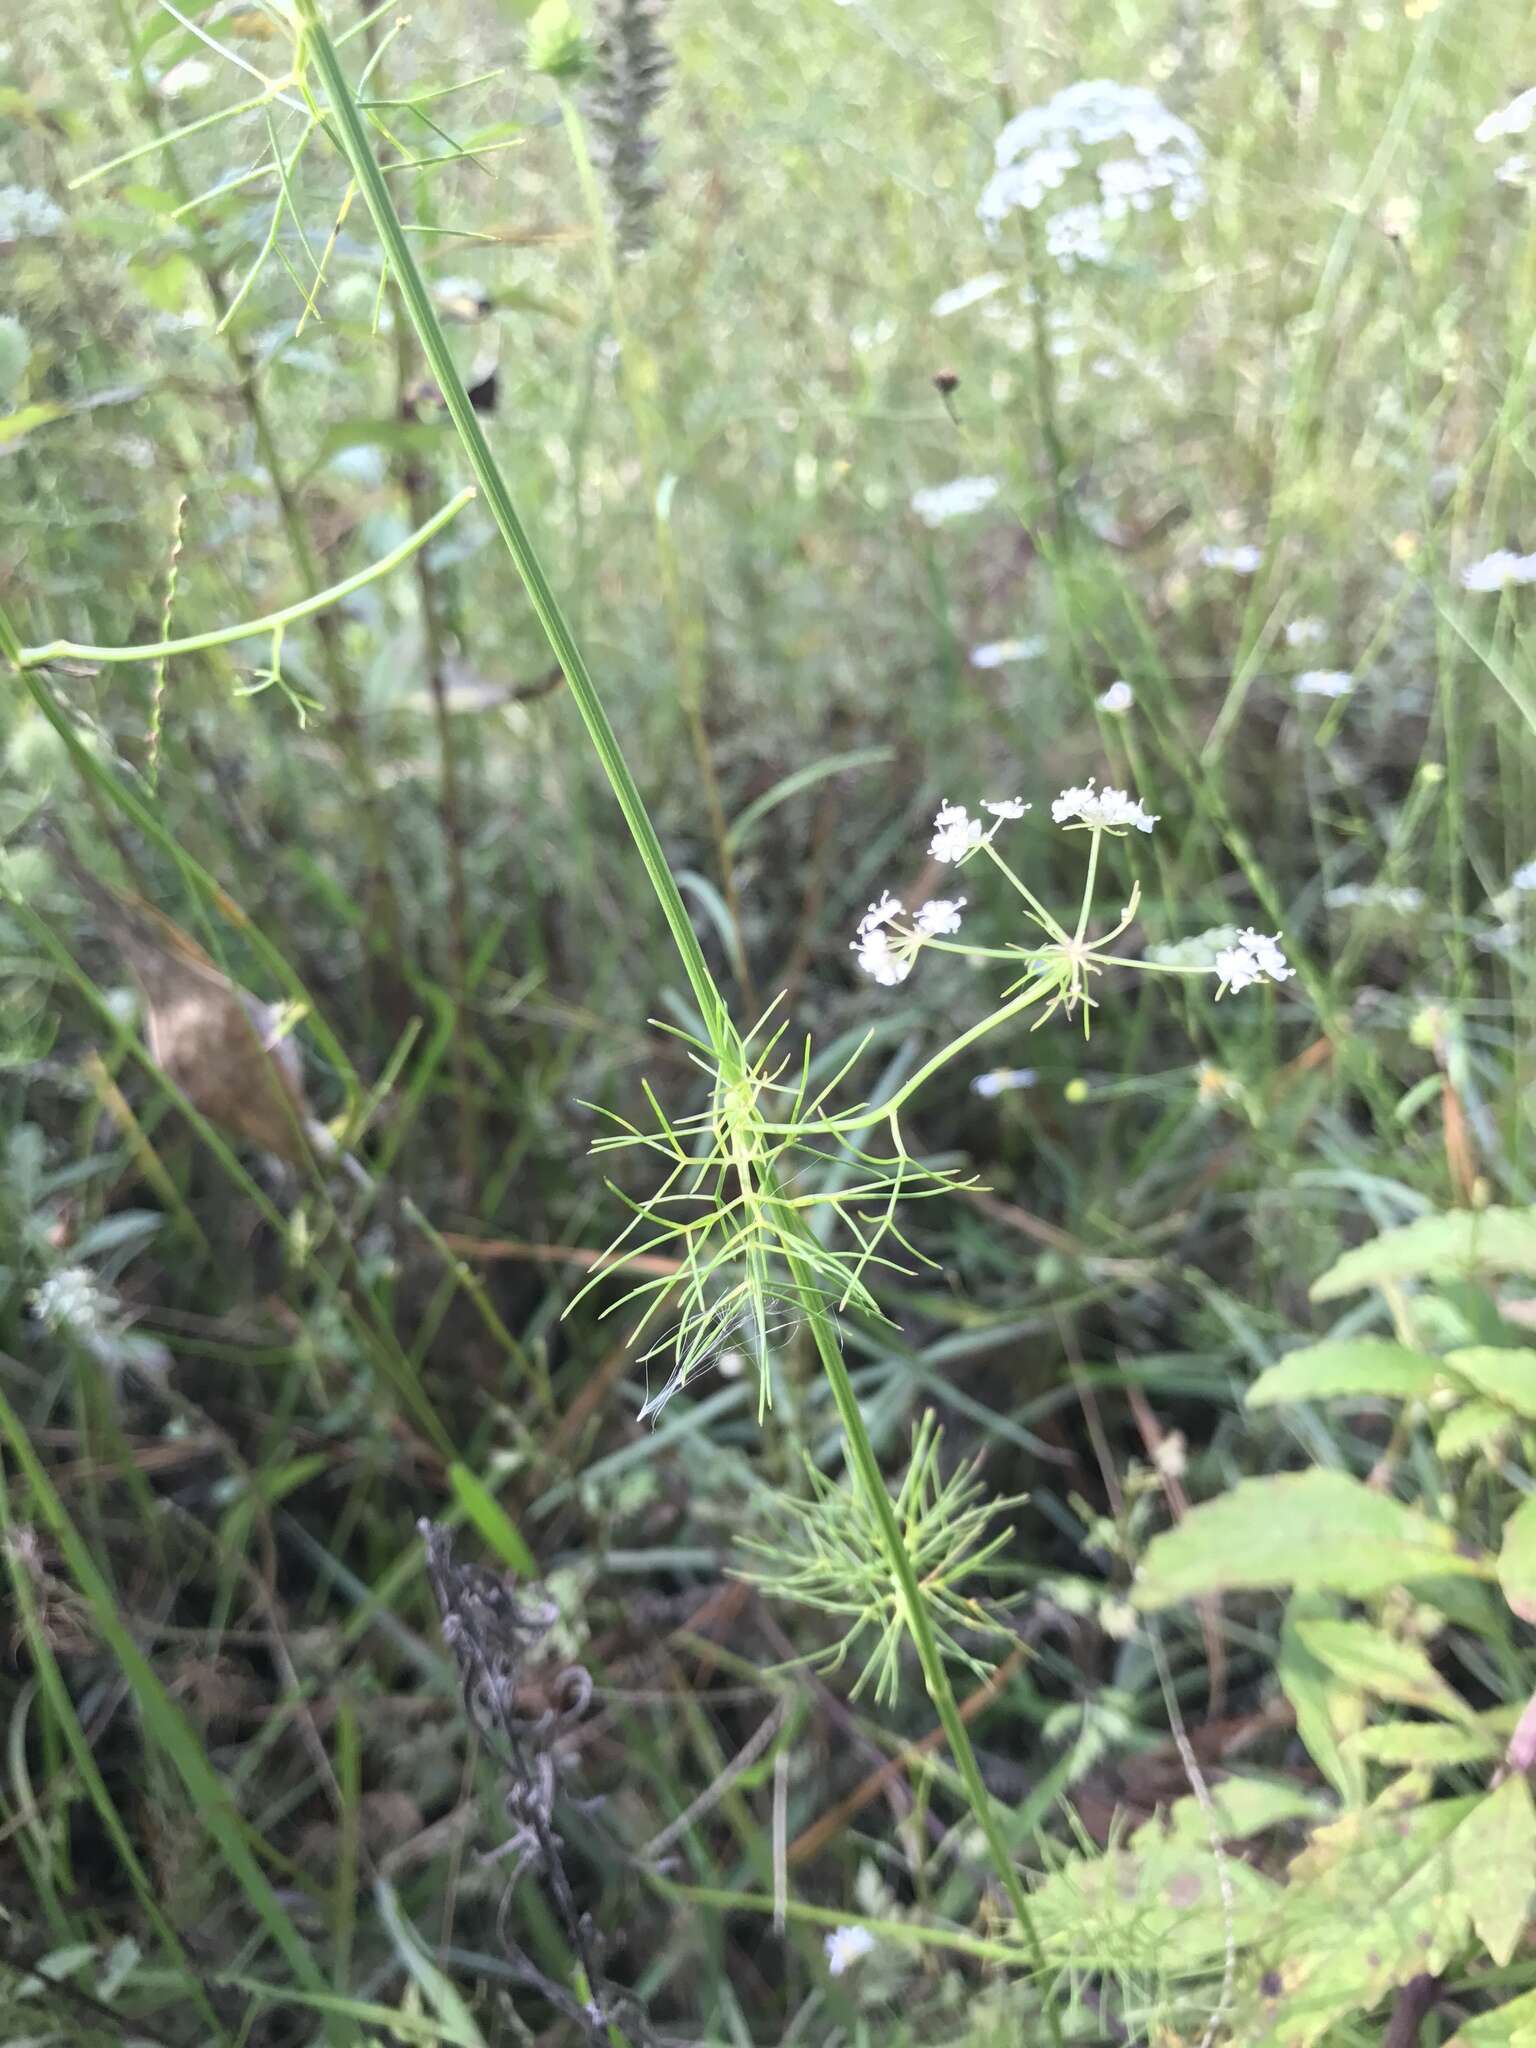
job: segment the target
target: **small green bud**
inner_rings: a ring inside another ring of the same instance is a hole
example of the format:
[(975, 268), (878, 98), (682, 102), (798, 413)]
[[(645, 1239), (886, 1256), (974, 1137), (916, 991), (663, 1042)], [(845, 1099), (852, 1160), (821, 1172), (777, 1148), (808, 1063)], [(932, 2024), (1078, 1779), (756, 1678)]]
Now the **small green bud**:
[(1088, 1101), (1090, 1094), (1089, 1082), (1081, 1078), (1074, 1078), (1067, 1083), (1064, 1090), (1064, 1098), (1068, 1104), (1079, 1105)]
[(570, 81), (580, 76), (589, 64), (589, 51), (586, 38), (567, 0), (543, 0), (528, 24), (527, 60), (530, 70), (563, 81)]

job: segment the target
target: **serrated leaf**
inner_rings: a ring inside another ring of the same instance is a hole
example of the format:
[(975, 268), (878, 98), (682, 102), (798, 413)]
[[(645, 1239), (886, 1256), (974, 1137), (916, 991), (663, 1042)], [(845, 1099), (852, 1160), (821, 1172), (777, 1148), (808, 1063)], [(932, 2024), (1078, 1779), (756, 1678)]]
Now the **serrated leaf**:
[(1389, 1767), (1439, 1769), (1489, 1761), (1499, 1756), (1502, 1746), (1497, 1737), (1482, 1727), (1471, 1725), (1452, 1726), (1442, 1722), (1401, 1722), (1367, 1728), (1346, 1739), (1349, 1754)]
[(1436, 1670), (1422, 1646), (1398, 1640), (1369, 1622), (1321, 1618), (1299, 1623), (1298, 1635), (1315, 1657), (1348, 1684), (1377, 1697), (1427, 1709), (1450, 1719), (1465, 1719), (1472, 1712)]
[(1436, 1451), (1443, 1461), (1450, 1461), (1483, 1450), (1491, 1450), (1514, 1425), (1515, 1419), (1510, 1410), (1491, 1401), (1479, 1398), (1462, 1403), (1446, 1419), (1436, 1435)]
[(1160, 1608), (1188, 1598), (1232, 1589), (1287, 1586), (1359, 1596), (1433, 1574), (1483, 1572), (1481, 1562), (1457, 1555), (1453, 1530), (1342, 1473), (1314, 1469), (1301, 1474), (1243, 1480), (1226, 1495), (1197, 1507), (1179, 1524), (1157, 1536), (1147, 1548), (1134, 1589), (1134, 1600), (1144, 1609)]
[(1447, 1364), (1485, 1397), (1527, 1419), (1536, 1419), (1536, 1349), (1489, 1346), (1472, 1346), (1448, 1353)]
[(1523, 1621), (1536, 1622), (1536, 1494), (1524, 1499), (1505, 1524), (1498, 1562), (1498, 1583), (1512, 1611)]
[(1381, 1338), (1364, 1338), (1324, 1342), (1294, 1351), (1260, 1375), (1246, 1395), (1249, 1406), (1354, 1395), (1401, 1399), (1426, 1399), (1450, 1380), (1439, 1360)]
[(1453, 1869), (1454, 1833), (1483, 1802), (1480, 1797), (1407, 1804), (1395, 1792), (1320, 1829), (1289, 1867), (1283, 1910), (1249, 1960), (1227, 2037), (1252, 2048), (1312, 2048), (1345, 2014), (1371, 2010), (1394, 1988), (1422, 1972), (1439, 1973), (1452, 1962), (1466, 1939), (1471, 1915), (1458, 1892)]
[(1425, 1217), (1383, 1234), (1343, 1255), (1310, 1289), (1312, 1300), (1327, 1301), (1388, 1279), (1453, 1278), (1475, 1270), (1536, 1275), (1536, 1210), (1494, 1207), (1479, 1211), (1459, 1211)]
[(1313, 1761), (1347, 1806), (1363, 1805), (1366, 1797), (1366, 1772), (1345, 1746), (1364, 1721), (1365, 1705), (1362, 1697), (1345, 1686), (1304, 1646), (1299, 1627), (1309, 1619), (1335, 1615), (1337, 1605), (1324, 1595), (1295, 1593), (1286, 1605), (1275, 1672), (1296, 1717), (1298, 1734)]
[(1452, 1868), (1460, 1896), (1492, 1960), (1501, 1968), (1509, 1963), (1528, 1919), (1532, 1893), (1536, 1886), (1536, 1813), (1525, 1777), (1513, 1774), (1481, 1801), (1452, 1837)]

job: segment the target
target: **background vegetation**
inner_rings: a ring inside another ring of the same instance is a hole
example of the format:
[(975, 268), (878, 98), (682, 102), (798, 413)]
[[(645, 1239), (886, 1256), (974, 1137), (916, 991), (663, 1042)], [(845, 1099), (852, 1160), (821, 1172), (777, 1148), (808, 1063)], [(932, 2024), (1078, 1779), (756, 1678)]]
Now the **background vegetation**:
[[(1536, 896), (1534, 354), (1536, 28), (1487, 0), (1008, 7), (997, 0), (599, 4), (583, 19), (454, 0), (410, 20), (327, 7), (476, 415), (592, 668), (709, 960), (744, 1029), (779, 991), (827, 1076), (870, 1033), (868, 1094), (892, 1091), (993, 999), (961, 962), (928, 961), (894, 990), (859, 975), (848, 940), (870, 899), (938, 889), (923, 847), (938, 802), (1124, 784), (1162, 821), (1103, 855), (1152, 949), (1216, 927), (1283, 928), (1296, 979), (1215, 1004), (1208, 985), (1109, 976), (1092, 1019), (988, 1038), (910, 1107), (908, 1143), (975, 1185), (909, 1212), (913, 1253), (841, 1333), (853, 1390), (910, 1535), (999, 1544), (967, 1574), (952, 1667), (999, 1830), (1035, 1901), (1030, 1932), (997, 1881), (845, 1467), (834, 1393), (793, 1318), (771, 1330), (775, 1406), (761, 1419), (751, 1346), (719, 1331), (680, 1394), (641, 1422), (670, 1368), (621, 1296), (668, 1255), (581, 1290), (650, 1187), (643, 1155), (588, 1152), (605, 1120), (700, 1110), (696, 1001), (482, 495), (406, 550), (471, 475), (327, 116), (312, 140), (283, 8), (109, 3), (8, 21), (0, 48), (0, 602), (5, 614), (0, 1423), (8, 1626), (0, 1689), (0, 2040), (24, 2042), (1000, 2041), (1516, 2042), (1533, 2038), (1532, 1564), (1532, 925)], [(1043, 244), (1056, 201), (985, 231), (976, 210), (1008, 118), (1096, 78), (1151, 89), (1200, 138), (1203, 198), (1120, 223), (1105, 261), (1063, 265)], [(469, 1582), (445, 1644), (417, 1518), (455, 1528), (459, 1554), (539, 1580), (496, 1720), (460, 1698)], [(399, 553), (395, 566), (283, 632), (132, 663), (92, 656), (278, 613)], [(509, 1887), (539, 1773), (553, 1784), (574, 1919), (546, 1865)], [(1076, 900), (1081, 846), (1040, 824), (1010, 843), (1046, 902)], [(1006, 892), (971, 866), (967, 933), (1006, 942)], [(921, 492), (991, 478), (968, 512)], [(509, 1767), (506, 1727), (548, 1763)]]

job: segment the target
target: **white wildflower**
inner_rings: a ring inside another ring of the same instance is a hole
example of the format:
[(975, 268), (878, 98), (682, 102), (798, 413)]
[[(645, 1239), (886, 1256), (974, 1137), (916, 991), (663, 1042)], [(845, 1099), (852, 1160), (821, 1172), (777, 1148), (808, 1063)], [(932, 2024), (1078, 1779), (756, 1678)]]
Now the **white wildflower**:
[(973, 819), (962, 805), (954, 805), (947, 802), (939, 808), (934, 821), (934, 832), (929, 848), (930, 857), (947, 864), (964, 862), (987, 838), (986, 829), (979, 820)]
[(1147, 814), (1141, 800), (1132, 798), (1123, 790), (1110, 787), (1096, 789), (1094, 778), (1085, 785), (1066, 789), (1052, 802), (1052, 818), (1060, 825), (1093, 827), (1114, 832), (1133, 828), (1150, 834), (1158, 819), (1157, 814)]
[(1328, 638), (1328, 627), (1320, 617), (1304, 616), (1288, 623), (1284, 630), (1284, 638), (1288, 647), (1295, 648), (1322, 644)]
[(971, 650), (970, 659), (973, 666), (980, 669), (991, 669), (1013, 662), (1034, 659), (1044, 653), (1047, 644), (1043, 636), (1032, 636), (1027, 638), (1002, 640), (978, 645)]
[(1536, 892), (1536, 859), (1532, 859), (1524, 864), (1511, 875), (1510, 887), (1521, 894)]
[(995, 1098), (1004, 1092), (1032, 1087), (1038, 1078), (1037, 1070), (1030, 1068), (998, 1069), (975, 1076), (970, 1083), (971, 1092), (985, 1099)]
[(959, 477), (946, 484), (921, 489), (914, 493), (910, 502), (912, 511), (931, 529), (955, 519), (970, 515), (981, 510), (997, 496), (1000, 486), (998, 478), (987, 476)]
[(947, 936), (959, 931), (962, 922), (961, 913), (967, 899), (933, 899), (923, 904), (915, 914), (913, 921), (916, 931), (931, 937)]
[(1109, 715), (1122, 716), (1129, 712), (1135, 701), (1134, 691), (1130, 683), (1123, 679), (1116, 679), (1097, 698), (1098, 707)]
[(1516, 152), (1507, 157), (1496, 169), (1494, 175), (1497, 182), (1509, 186), (1517, 186), (1530, 181), (1536, 162), (1528, 152)]
[(856, 939), (852, 943), (860, 969), (883, 986), (896, 986), (906, 979), (912, 970), (915, 954), (909, 945), (894, 944), (889, 927), (894, 919), (902, 914), (903, 906), (899, 900), (886, 891), (877, 903), (871, 905), (859, 922)]
[(983, 800), (981, 807), (1000, 821), (1011, 821), (1021, 817), (1033, 806), (1016, 797), (1002, 800)]
[(163, 98), (174, 99), (200, 90), (211, 82), (214, 70), (208, 63), (196, 57), (187, 57), (172, 67), (158, 82), (158, 91)]
[(1470, 592), (1497, 592), (1512, 584), (1524, 585), (1536, 582), (1536, 552), (1524, 555), (1501, 549), (1493, 552), (1465, 568), (1461, 574), (1461, 585)]
[(1261, 565), (1263, 558), (1262, 549), (1252, 544), (1242, 544), (1230, 547), (1211, 543), (1202, 549), (1200, 559), (1206, 567), (1229, 570), (1233, 574), (1246, 577), (1255, 574)]
[(1309, 670), (1296, 675), (1292, 683), (1297, 695), (1337, 699), (1350, 693), (1354, 685), (1353, 675), (1346, 671)]
[(1287, 963), (1279, 944), (1280, 934), (1265, 936), (1249, 928), (1239, 934), (1236, 944), (1218, 953), (1213, 967), (1219, 979), (1218, 996), (1266, 981), (1281, 982), (1293, 976), (1294, 970)]
[(948, 290), (935, 299), (930, 310), (934, 317), (945, 318), (983, 301), (1005, 286), (1006, 278), (1000, 273), (987, 273)]
[(61, 1268), (49, 1276), (29, 1296), (29, 1306), (34, 1317), (53, 1333), (67, 1330), (80, 1337), (89, 1339), (99, 1334), (103, 1326), (117, 1311), (116, 1297), (99, 1285), (89, 1268), (75, 1265)]
[(874, 1936), (865, 1928), (856, 1926), (840, 1926), (826, 1934), (824, 1942), (830, 1973), (834, 1976), (840, 1976), (851, 1966), (872, 1951), (876, 1945)]
[(1503, 108), (1490, 113), (1480, 122), (1474, 133), (1477, 141), (1482, 142), (1525, 134), (1536, 124), (1536, 86), (1522, 92)]
[[(1118, 144), (1113, 154), (1095, 155), (1093, 166), (1102, 203), (1091, 209), (1100, 232), (1104, 221), (1121, 221), (1129, 212), (1149, 212), (1159, 196), (1165, 196), (1173, 218), (1186, 219), (1204, 196), (1204, 149), (1194, 131), (1167, 110), (1150, 90), (1106, 80), (1084, 80), (1066, 88), (1044, 104), (1019, 114), (1004, 127), (996, 142), (996, 172), (982, 194), (976, 211), (988, 233), (994, 234), (1007, 214), (1016, 208), (1035, 212), (1085, 161), (1084, 151), (1102, 152)], [(1074, 208), (1081, 216), (1066, 233), (1066, 243), (1078, 243), (1074, 260), (1103, 260), (1101, 255), (1084, 253), (1090, 232), (1085, 210)]]

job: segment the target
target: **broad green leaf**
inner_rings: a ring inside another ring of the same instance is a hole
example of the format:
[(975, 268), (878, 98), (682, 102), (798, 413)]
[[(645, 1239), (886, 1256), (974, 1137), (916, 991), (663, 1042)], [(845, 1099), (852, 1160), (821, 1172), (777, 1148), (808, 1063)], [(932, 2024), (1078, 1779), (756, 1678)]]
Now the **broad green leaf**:
[(1432, 1711), (1455, 1721), (1469, 1718), (1471, 1710), (1442, 1678), (1421, 1645), (1398, 1640), (1368, 1622), (1320, 1618), (1298, 1623), (1298, 1636), (1315, 1657), (1346, 1683), (1372, 1695)]
[(1495, 1734), (1478, 1725), (1451, 1726), (1441, 1722), (1402, 1722), (1365, 1728), (1347, 1739), (1346, 1747), (1350, 1754), (1388, 1767), (1438, 1769), (1496, 1760), (1503, 1746)]
[(1074, 1857), (1050, 1874), (1031, 1896), (1031, 1912), (1049, 1959), (1069, 1960), (1077, 1968), (1159, 1972), (1220, 1966), (1228, 1938), (1223, 1881), (1232, 1901), (1232, 1933), (1239, 1943), (1252, 1940), (1274, 1918), (1277, 1896), (1276, 1886), (1238, 1855), (1225, 1855), (1219, 1867), (1205, 1837), (1197, 1841), (1169, 1836), (1153, 1825), (1140, 1829), (1132, 1842), (1091, 1858)]
[(1372, 2010), (1396, 1987), (1422, 1972), (1440, 1973), (1456, 1959), (1470, 1931), (1470, 1911), (1457, 1892), (1453, 1869), (1455, 1833), (1484, 1802), (1481, 1797), (1410, 1804), (1393, 1795), (1319, 1829), (1289, 1868), (1283, 1908), (1243, 1966), (1242, 1984), (1226, 2038), (1259, 2048), (1312, 2048), (1344, 2015)]
[(1362, 1696), (1341, 1682), (1304, 1644), (1299, 1630), (1308, 1620), (1336, 1615), (1336, 1603), (1325, 1595), (1298, 1592), (1288, 1601), (1282, 1624), (1276, 1672), (1282, 1688), (1295, 1713), (1298, 1733), (1312, 1759), (1347, 1806), (1364, 1805), (1368, 1780), (1363, 1766), (1346, 1745), (1361, 1729), (1366, 1710)]
[(1436, 1450), (1441, 1459), (1448, 1462), (1481, 1451), (1491, 1451), (1515, 1425), (1515, 1418), (1509, 1409), (1489, 1400), (1478, 1398), (1461, 1403), (1447, 1418), (1436, 1435)]
[(1527, 1419), (1536, 1419), (1536, 1349), (1475, 1346), (1457, 1350), (1448, 1354), (1447, 1362), (1458, 1375), (1489, 1399)]
[(1475, 1930), (1498, 1967), (1508, 1965), (1528, 1919), (1532, 1893), (1536, 1888), (1536, 1813), (1524, 1775), (1513, 1774), (1482, 1800), (1452, 1836), (1452, 1868), (1461, 1901), (1469, 1912)]
[(1536, 1210), (1494, 1207), (1479, 1211), (1459, 1211), (1424, 1217), (1382, 1235), (1344, 1254), (1310, 1289), (1313, 1300), (1324, 1302), (1389, 1279), (1452, 1278), (1476, 1270), (1536, 1276)]
[(1425, 1399), (1451, 1381), (1438, 1360), (1381, 1338), (1364, 1338), (1324, 1342), (1297, 1350), (1261, 1374), (1246, 1395), (1250, 1407), (1351, 1395), (1378, 1396), (1403, 1400)]
[(1269, 1586), (1332, 1591), (1358, 1596), (1433, 1574), (1484, 1572), (1482, 1562), (1458, 1555), (1453, 1530), (1340, 1472), (1313, 1470), (1299, 1474), (1245, 1480), (1225, 1495), (1194, 1509), (1181, 1523), (1157, 1536), (1147, 1548), (1133, 1592), (1137, 1605), (1152, 1610), (1207, 1593)]
[(159, 311), (174, 314), (182, 313), (200, 287), (200, 273), (190, 257), (179, 251), (173, 251), (156, 260), (136, 260), (129, 265), (129, 271), (149, 304)]
[(1536, 1622), (1536, 1495), (1527, 1495), (1505, 1524), (1498, 1562), (1499, 1584), (1512, 1611), (1523, 1621)]

